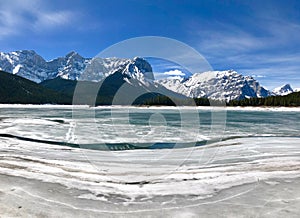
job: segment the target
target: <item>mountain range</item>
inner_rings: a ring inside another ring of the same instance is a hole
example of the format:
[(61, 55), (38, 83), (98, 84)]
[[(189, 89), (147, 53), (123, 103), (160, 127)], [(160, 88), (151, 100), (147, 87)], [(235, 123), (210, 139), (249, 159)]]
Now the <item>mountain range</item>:
[[(295, 91), (287, 84), (272, 91), (268, 90), (263, 87), (252, 76), (244, 76), (232, 70), (224, 71), (212, 71), (201, 73), (197, 73), (187, 78), (178, 76), (155, 80), (151, 65), (148, 61), (142, 58), (138, 57), (131, 59), (111, 57), (109, 58), (84, 58), (75, 52), (71, 52), (64, 57), (60, 57), (49, 61), (47, 61), (35, 52), (31, 50), (18, 51), (5, 53), (0, 52), (0, 70), (25, 78), (57, 92), (63, 92), (69, 96), (74, 92), (77, 81), (84, 82), (92, 86), (93, 82), (99, 85), (99, 83), (105, 84), (106, 89), (102, 89), (106, 95), (111, 96), (109, 102), (117, 92), (120, 87), (130, 90), (126, 96), (131, 96), (130, 101), (134, 101), (133, 98), (150, 93), (155, 93), (178, 98), (185, 96), (193, 98), (209, 98), (209, 99), (230, 101), (256, 97), (261, 98), (277, 95), (285, 95)], [(123, 94), (119, 100), (128, 101), (129, 97), (125, 100)], [(103, 93), (102, 99), (106, 97)], [(103, 83), (104, 79), (107, 82)]]

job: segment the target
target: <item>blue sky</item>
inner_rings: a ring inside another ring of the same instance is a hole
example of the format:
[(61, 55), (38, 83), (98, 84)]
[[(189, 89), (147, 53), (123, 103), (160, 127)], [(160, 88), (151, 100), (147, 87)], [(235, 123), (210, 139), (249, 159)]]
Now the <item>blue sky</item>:
[(253, 75), (265, 86), (270, 89), (288, 82), (295, 88), (300, 86), (300, 1), (294, 0), (263, 0), (242, 0), (238, 1), (222, 0), (181, 0), (118, 0), (71, 0), (67, 1), (59, 0), (0, 0), (0, 50), (5, 52), (26, 49), (34, 50), (48, 60), (65, 54), (73, 50), (86, 57), (92, 57), (96, 55), (102, 50), (115, 43), (129, 38), (148, 35), (168, 37), (179, 40), (194, 48), (204, 56), (215, 70), (233, 69), (246, 75)]

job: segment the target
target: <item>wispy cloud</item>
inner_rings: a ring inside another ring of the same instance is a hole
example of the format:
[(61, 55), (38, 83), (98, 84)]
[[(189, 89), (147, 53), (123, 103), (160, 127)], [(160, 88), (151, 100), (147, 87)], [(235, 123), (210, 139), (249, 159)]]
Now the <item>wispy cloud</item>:
[(300, 24), (295, 23), (287, 21), (269, 20), (262, 22), (257, 25), (263, 26), (263, 32), (251, 32), (240, 27), (230, 24), (224, 24), (216, 23), (213, 25), (214, 29), (208, 29), (204, 31), (198, 31), (197, 36), (201, 39), (198, 45), (198, 49), (204, 52), (209, 53), (213, 55), (225, 55), (223, 54), (231, 55), (245, 53), (250, 53), (256, 51), (262, 51), (268, 49), (268, 50), (282, 47), (287, 46), (294, 41), (294, 43), (300, 44), (299, 38), (298, 37), (300, 33)]
[(280, 85), (288, 80), (296, 86), (300, 86), (299, 71), (300, 73), (300, 52), (299, 54), (300, 42), (299, 38), (300, 32), (300, 23), (283, 16), (281, 18), (277, 13), (277, 17), (268, 16), (267, 11), (263, 18), (259, 13), (259, 20), (253, 13), (253, 21), (245, 19), (243, 25), (239, 24), (215, 22), (201, 29), (197, 33), (197, 50), (203, 54), (211, 65), (216, 69), (235, 69), (242, 73), (250, 75), (261, 75), (257, 79), (270, 88)]
[(30, 31), (35, 32), (51, 30), (55, 28), (62, 27), (69, 25), (78, 17), (76, 12), (65, 10), (57, 10), (51, 9), (47, 5), (47, 1), (35, 0), (16, 0), (14, 1), (7, 1), (1, 2), (0, 7), (0, 13), (1, 19), (0, 24), (0, 39), (10, 36), (21, 34), (25, 31)]
[(75, 13), (70, 11), (60, 11), (56, 12), (48, 12), (38, 13), (36, 17), (37, 18), (35, 22), (34, 21), (33, 26), (36, 31), (38, 31), (46, 29), (51, 29), (57, 27), (64, 26), (70, 24), (75, 16)]
[(2, 19), (1, 18), (0, 25), (0, 40), (3, 37), (15, 34), (17, 32), (16, 28), (12, 28), (18, 24), (17, 19), (12, 15), (14, 14), (4, 11), (0, 11), (0, 15)]
[(229, 25), (225, 28), (223, 24), (221, 29), (216, 23), (216, 29), (213, 30), (199, 31), (197, 36), (201, 36), (201, 40), (198, 47), (202, 51), (216, 55), (233, 54), (237, 54), (244, 51), (249, 51), (249, 49), (258, 49), (263, 46), (267, 46), (264, 39), (252, 36), (252, 35), (236, 27)]

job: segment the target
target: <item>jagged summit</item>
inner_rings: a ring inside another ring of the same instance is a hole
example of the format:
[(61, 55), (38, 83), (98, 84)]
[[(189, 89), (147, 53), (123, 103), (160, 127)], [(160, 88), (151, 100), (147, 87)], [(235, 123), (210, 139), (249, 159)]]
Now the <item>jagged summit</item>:
[(273, 91), (274, 94), (277, 95), (281, 95), (281, 96), (290, 94), (290, 93), (294, 92), (294, 91), (291, 86), (290, 84), (286, 84), (280, 87), (275, 88)]
[(76, 52), (74, 51), (69, 52), (66, 56), (66, 58), (76, 55), (80, 55)]

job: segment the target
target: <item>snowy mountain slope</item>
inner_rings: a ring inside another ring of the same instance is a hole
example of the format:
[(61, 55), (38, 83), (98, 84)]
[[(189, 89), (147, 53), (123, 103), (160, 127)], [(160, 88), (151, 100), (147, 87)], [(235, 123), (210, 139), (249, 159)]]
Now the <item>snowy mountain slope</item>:
[(276, 88), (272, 91), (274, 95), (278, 95), (282, 96), (287, 95), (294, 92), (294, 91), (290, 85), (291, 84), (286, 84), (284, 85)]
[(224, 100), (229, 101), (235, 99), (240, 99), (254, 97), (266, 97), (272, 94), (269, 91), (263, 88), (256, 80), (249, 76), (244, 76), (234, 71), (231, 70), (227, 71), (212, 71), (201, 73), (197, 73), (193, 75), (188, 79), (178, 78), (172, 78), (155, 81), (158, 83), (175, 92), (177, 92), (189, 97), (197, 98), (202, 97), (206, 97), (211, 99)]
[(26, 51), (19, 51), (8, 53), (0, 53), (0, 66), (1, 70), (15, 74), (33, 81), (38, 82), (39, 82), (45, 79), (45, 78), (49, 78), (53, 77), (53, 71), (51, 72), (48, 68), (48, 63), (40, 56), (33, 51), (29, 51), (25, 50)]

